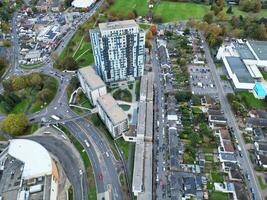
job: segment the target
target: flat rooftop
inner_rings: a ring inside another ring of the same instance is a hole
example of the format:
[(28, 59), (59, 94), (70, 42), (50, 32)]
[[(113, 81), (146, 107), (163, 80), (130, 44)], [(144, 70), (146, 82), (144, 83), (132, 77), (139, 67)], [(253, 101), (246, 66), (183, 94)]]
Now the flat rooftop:
[(91, 90), (97, 89), (101, 87), (105, 87), (106, 86), (102, 79), (98, 76), (92, 66), (89, 66), (82, 68), (78, 70), (79, 72), (84, 78), (89, 86)]
[(147, 74), (147, 101), (153, 101), (153, 97), (154, 93), (153, 91), (154, 77), (154, 73), (150, 72)]
[(99, 26), (100, 31), (114, 30), (119, 29), (123, 29), (134, 28), (138, 27), (138, 24), (133, 20), (125, 20), (123, 21), (117, 21), (104, 23), (100, 23)]
[(255, 57), (247, 45), (247, 44), (244, 43), (244, 44), (235, 43), (234, 45), (238, 53), (242, 59), (249, 59), (253, 60), (257, 59)]
[(114, 125), (119, 123), (125, 120), (127, 120), (127, 116), (125, 112), (123, 111), (121, 107), (120, 108), (116, 101), (112, 96), (112, 95), (108, 93), (108, 94), (102, 96), (97, 99), (99, 100), (97, 100), (102, 108), (106, 113)]
[(151, 143), (145, 143), (145, 147), (144, 164), (144, 193), (140, 193), (137, 198), (137, 200), (152, 200), (152, 152), (153, 144)]
[(149, 102), (145, 104), (147, 105), (146, 108), (147, 106), (146, 111), (146, 127), (145, 136), (147, 139), (151, 139), (152, 141), (153, 137), (153, 102)]
[(146, 118), (146, 103), (144, 102), (139, 102), (138, 116), (137, 127), (137, 135), (142, 136), (144, 136), (145, 132), (146, 124), (145, 116)]
[(243, 62), (240, 57), (226, 57), (226, 59), (232, 71), (237, 77), (239, 82), (244, 83), (254, 83), (254, 80), (249, 72), (247, 68)]
[(143, 178), (144, 160), (144, 142), (142, 141), (137, 141), (135, 147), (135, 152), (134, 165), (133, 178), (132, 187), (133, 191), (142, 191), (143, 189)]
[(260, 60), (267, 60), (267, 41), (253, 41), (252, 40), (248, 41), (249, 44), (257, 56)]

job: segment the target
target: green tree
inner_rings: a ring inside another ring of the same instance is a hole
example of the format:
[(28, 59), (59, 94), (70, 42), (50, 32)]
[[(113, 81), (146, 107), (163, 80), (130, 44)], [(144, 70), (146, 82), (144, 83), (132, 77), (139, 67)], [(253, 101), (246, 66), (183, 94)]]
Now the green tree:
[(22, 114), (10, 114), (3, 120), (2, 125), (2, 129), (3, 131), (13, 135), (23, 135), (28, 125), (28, 119), (26, 115)]
[(228, 14), (232, 14), (233, 13), (232, 6), (229, 6), (226, 12)]
[(214, 16), (214, 12), (210, 11), (208, 13), (204, 15), (203, 20), (204, 21), (208, 23), (209, 24), (211, 24), (213, 21)]
[(30, 82), (31, 86), (36, 87), (36, 86), (39, 87), (42, 83), (42, 78), (39, 73), (32, 73), (30, 76)]
[(16, 91), (20, 91), (18, 90), (25, 89), (27, 87), (27, 83), (25, 77), (21, 76), (15, 76), (11, 78), (12, 82), (12, 88)]

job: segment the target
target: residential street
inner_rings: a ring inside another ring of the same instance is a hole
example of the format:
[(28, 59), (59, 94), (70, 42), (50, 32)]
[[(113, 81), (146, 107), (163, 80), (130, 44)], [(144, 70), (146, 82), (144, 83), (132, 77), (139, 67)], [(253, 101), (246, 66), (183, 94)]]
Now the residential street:
[(224, 112), (228, 122), (229, 126), (233, 128), (234, 133), (237, 138), (239, 144), (241, 148), (243, 156), (241, 159), (239, 156), (239, 162), (243, 164), (241, 164), (241, 168), (243, 168), (244, 172), (248, 173), (251, 178), (251, 179), (248, 183), (250, 188), (252, 188), (255, 194), (255, 199), (259, 200), (262, 199), (262, 198), (259, 185), (256, 179), (253, 167), (247, 151), (245, 147), (245, 144), (240, 131), (237, 124), (233, 113), (229, 104), (225, 93), (221, 84), (220, 78), (218, 74), (217, 75), (216, 67), (214, 63), (210, 53), (209, 48), (202, 34), (202, 39), (204, 42), (204, 48), (205, 54), (207, 61), (209, 67), (210, 65), (212, 75), (215, 82), (215, 84), (218, 90), (218, 95), (222, 109)]

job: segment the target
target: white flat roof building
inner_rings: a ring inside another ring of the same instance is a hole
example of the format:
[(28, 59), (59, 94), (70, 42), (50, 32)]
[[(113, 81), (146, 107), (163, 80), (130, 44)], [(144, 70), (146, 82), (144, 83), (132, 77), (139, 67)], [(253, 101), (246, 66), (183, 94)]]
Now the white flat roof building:
[(72, 6), (76, 7), (77, 8), (88, 8), (96, 2), (96, 0), (75, 0), (72, 2)]
[(6, 177), (0, 180), (0, 197), (6, 200), (26, 200), (30, 199), (51, 200), (57, 200), (58, 190), (59, 175), (57, 167), (55, 163), (50, 156), (48, 152), (43, 146), (36, 142), (28, 139), (14, 139), (9, 141), (8, 147), (2, 152), (0, 157), (2, 177)]
[(36, 177), (48, 175), (52, 175), (52, 160), (47, 150), (42, 146), (38, 143), (31, 140), (23, 139), (15, 139), (10, 141), (10, 144), (8, 150), (8, 154), (13, 157), (23, 162), (24, 163), (24, 167), (22, 175), (23, 180), (24, 179), (30, 179)]
[(106, 125), (109, 131), (112, 135), (114, 138), (121, 135), (121, 134), (127, 130), (128, 130), (128, 118), (126, 114), (122, 109), (117, 103), (115, 99), (113, 98), (111, 94), (110, 95), (109, 93), (102, 96), (97, 99), (97, 106), (99, 115), (102, 120)]
[(92, 66), (87, 66), (89, 67), (85, 67), (78, 70), (78, 78), (79, 80), (84, 93), (85, 93), (89, 100), (92, 105), (96, 105), (97, 98), (106, 94), (107, 93), (105, 84), (102, 80), (96, 73)]

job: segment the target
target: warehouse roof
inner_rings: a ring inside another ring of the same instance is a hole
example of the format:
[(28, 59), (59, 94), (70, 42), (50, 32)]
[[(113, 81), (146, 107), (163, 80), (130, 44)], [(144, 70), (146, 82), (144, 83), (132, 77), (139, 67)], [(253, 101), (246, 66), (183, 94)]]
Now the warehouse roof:
[(91, 90), (98, 89), (96, 88), (104, 87), (105, 85), (105, 84), (102, 79), (98, 76), (93, 68), (94, 67), (88, 66), (80, 69), (79, 68), (79, 72), (83, 77), (87, 83)]
[(108, 93), (108, 94), (102, 96), (97, 99), (99, 100), (97, 100), (102, 108), (106, 113), (114, 125), (119, 123), (125, 120), (127, 120), (127, 116), (125, 112), (123, 111), (121, 107), (120, 108), (116, 101), (112, 96), (112, 95)]
[(267, 41), (252, 41), (252, 40), (248, 42), (252, 49), (256, 55), (260, 60), (267, 60)]
[(244, 83), (254, 83), (254, 81), (252, 77), (247, 68), (243, 62), (240, 57), (226, 57), (226, 59), (232, 71), (237, 77), (239, 81), (239, 82)]

